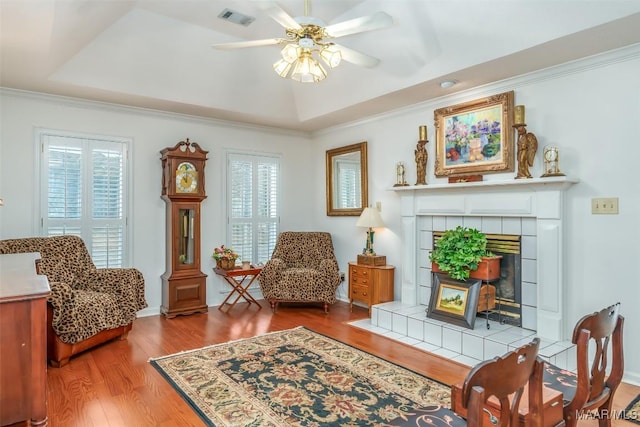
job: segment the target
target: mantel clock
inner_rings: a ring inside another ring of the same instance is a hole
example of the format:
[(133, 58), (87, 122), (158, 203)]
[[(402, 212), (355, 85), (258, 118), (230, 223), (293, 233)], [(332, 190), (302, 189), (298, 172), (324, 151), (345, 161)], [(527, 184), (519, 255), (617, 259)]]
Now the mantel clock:
[(205, 313), (209, 310), (206, 301), (206, 275), (201, 272), (201, 240), (200, 233), (201, 211), (201, 202), (206, 198), (204, 170), (208, 152), (203, 150), (197, 143), (190, 142), (188, 138), (174, 146), (161, 150), (162, 172), (162, 197), (166, 203), (166, 270), (162, 277), (162, 302), (161, 311), (166, 317), (171, 318), (176, 316), (197, 313)]

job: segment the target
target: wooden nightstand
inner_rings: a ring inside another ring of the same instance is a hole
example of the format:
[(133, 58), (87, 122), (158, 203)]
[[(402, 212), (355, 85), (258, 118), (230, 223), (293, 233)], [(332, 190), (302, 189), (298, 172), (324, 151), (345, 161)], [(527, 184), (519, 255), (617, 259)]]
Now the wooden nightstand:
[(364, 265), (351, 262), (349, 265), (349, 288), (350, 308), (352, 310), (353, 300), (364, 303), (369, 307), (369, 315), (371, 315), (371, 306), (378, 303), (394, 301), (394, 273), (395, 267), (390, 265), (380, 266), (376, 266)]

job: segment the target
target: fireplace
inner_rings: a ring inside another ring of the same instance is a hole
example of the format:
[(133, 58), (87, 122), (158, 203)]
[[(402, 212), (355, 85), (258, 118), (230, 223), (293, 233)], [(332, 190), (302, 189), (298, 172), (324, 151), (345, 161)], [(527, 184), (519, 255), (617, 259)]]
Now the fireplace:
[[(488, 316), (489, 320), (493, 320), (501, 323), (519, 327), (522, 326), (522, 301), (521, 256), (521, 236), (508, 234), (491, 234), (487, 235), (487, 249), (496, 255), (502, 256), (500, 267), (500, 277), (489, 284), (495, 287), (496, 293), (496, 301), (495, 308), (487, 312), (477, 313), (482, 317)], [(444, 231), (433, 231), (433, 246), (435, 247)]]
[(432, 248), (432, 231), (452, 229), (459, 225), (476, 228), (487, 234), (509, 234), (521, 236), (521, 323), (523, 328), (535, 331), (539, 337), (561, 342), (572, 328), (564, 317), (563, 226), (563, 207), (564, 191), (578, 181), (565, 177), (537, 178), (518, 180), (507, 180), (497, 177), (491, 181), (451, 184), (434, 184), (419, 186), (397, 187), (393, 189), (400, 197), (402, 258), (400, 288), (401, 303), (411, 305), (424, 305), (429, 303), (431, 287), (431, 267), (428, 261), (428, 253)]

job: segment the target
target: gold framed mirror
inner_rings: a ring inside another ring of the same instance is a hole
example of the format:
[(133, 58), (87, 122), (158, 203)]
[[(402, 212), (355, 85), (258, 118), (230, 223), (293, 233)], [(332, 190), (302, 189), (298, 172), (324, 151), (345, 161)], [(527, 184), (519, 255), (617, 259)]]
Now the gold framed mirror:
[(326, 151), (326, 203), (328, 216), (359, 216), (368, 203), (367, 160), (367, 142), (350, 145)]

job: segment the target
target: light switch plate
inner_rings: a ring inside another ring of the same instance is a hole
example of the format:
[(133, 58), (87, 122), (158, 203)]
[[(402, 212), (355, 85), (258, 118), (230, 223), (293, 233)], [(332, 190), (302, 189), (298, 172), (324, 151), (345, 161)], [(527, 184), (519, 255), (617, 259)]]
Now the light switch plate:
[(617, 197), (613, 198), (592, 198), (592, 214), (619, 214), (618, 205), (618, 198)]

